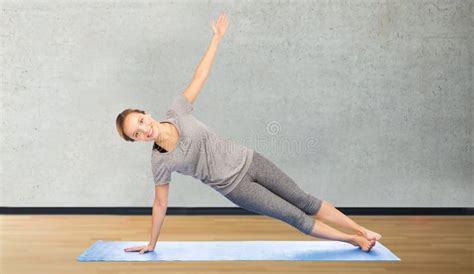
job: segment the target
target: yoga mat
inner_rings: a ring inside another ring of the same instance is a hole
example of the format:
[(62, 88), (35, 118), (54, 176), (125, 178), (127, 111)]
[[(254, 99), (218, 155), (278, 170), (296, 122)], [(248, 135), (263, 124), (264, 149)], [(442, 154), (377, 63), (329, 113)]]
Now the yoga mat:
[(300, 261), (401, 261), (393, 253), (379, 242), (368, 253), (351, 244), (337, 241), (158, 241), (154, 251), (141, 254), (137, 252), (125, 252), (124, 249), (128, 247), (148, 245), (147, 241), (105, 241), (99, 240), (81, 254), (76, 260), (83, 262), (92, 261), (205, 261), (244, 260), (248, 261), (271, 260)]

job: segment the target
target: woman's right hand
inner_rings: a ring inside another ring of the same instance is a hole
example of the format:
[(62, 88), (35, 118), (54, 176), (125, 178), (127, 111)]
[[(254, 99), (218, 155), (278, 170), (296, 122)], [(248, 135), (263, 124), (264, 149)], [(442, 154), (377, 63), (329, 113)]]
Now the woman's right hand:
[(125, 252), (139, 252), (139, 254), (143, 254), (150, 251), (154, 251), (154, 246), (148, 245), (146, 246), (141, 246), (129, 247), (124, 249)]
[(223, 14), (220, 15), (218, 19), (217, 24), (214, 23), (214, 19), (213, 21), (212, 19), (211, 26), (215, 36), (216, 35), (220, 38), (222, 38), (224, 35), (228, 27), (228, 24), (227, 15), (223, 13)]

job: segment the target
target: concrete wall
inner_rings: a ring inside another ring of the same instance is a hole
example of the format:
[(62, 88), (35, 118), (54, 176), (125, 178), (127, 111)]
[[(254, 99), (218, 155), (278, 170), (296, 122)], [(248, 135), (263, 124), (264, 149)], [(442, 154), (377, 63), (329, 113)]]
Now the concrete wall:
[[(473, 207), (473, 95), (473, 0), (446, 1), (174, 1), (131, 1), (1, 1), (0, 29), (1, 33), (1, 143), (1, 206), (150, 206), (155, 195), (150, 163), (151, 143), (129, 143), (121, 140), (115, 129), (115, 117), (124, 108), (133, 107), (150, 111), (155, 120), (161, 118), (172, 98), (186, 88), (212, 37), (210, 23), (222, 11), (228, 11), (229, 28), (219, 48), (210, 76), (195, 105), (194, 115), (222, 135), (253, 148), (272, 160), (287, 173), (305, 190), (340, 207)], [(169, 206), (235, 206), (231, 202), (197, 180), (174, 172)]]

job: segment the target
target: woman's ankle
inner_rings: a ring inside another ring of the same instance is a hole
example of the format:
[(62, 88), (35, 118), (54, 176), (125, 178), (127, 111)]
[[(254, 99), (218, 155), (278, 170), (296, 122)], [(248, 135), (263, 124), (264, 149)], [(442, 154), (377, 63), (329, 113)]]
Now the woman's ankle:
[(365, 235), (366, 231), (366, 229), (364, 227), (360, 226), (355, 229), (356, 233), (356, 234), (360, 236), (361, 235)]

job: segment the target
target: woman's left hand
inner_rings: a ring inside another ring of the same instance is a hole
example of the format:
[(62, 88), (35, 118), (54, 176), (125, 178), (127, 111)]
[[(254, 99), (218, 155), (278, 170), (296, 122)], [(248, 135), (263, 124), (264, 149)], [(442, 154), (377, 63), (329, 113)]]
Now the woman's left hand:
[(211, 26), (214, 33), (216, 35), (220, 38), (222, 38), (227, 30), (228, 24), (227, 16), (225, 14), (221, 14), (218, 20), (216, 25), (214, 22), (214, 20), (212, 20)]

